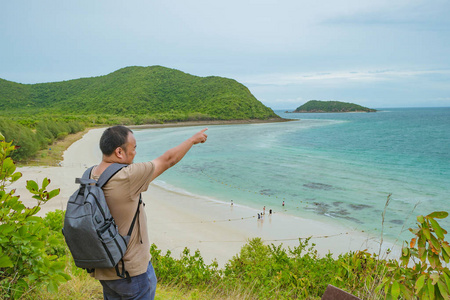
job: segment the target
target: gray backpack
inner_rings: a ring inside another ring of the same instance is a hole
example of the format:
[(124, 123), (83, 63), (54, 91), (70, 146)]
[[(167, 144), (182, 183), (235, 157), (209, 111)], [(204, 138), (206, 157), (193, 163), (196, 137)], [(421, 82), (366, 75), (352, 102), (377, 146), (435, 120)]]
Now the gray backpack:
[[(107, 205), (102, 188), (114, 174), (128, 165), (115, 163), (109, 166), (101, 175), (98, 181), (89, 178), (93, 167), (86, 170), (81, 178), (76, 178), (76, 183), (80, 184), (79, 188), (69, 199), (65, 215), (63, 230), (64, 237), (77, 267), (85, 269), (90, 273), (96, 268), (110, 268), (115, 267), (117, 275), (122, 278), (130, 278), (128, 273), (125, 269), (123, 259), (134, 225), (139, 214), (139, 207), (142, 202), (141, 198), (139, 203), (127, 236), (123, 236), (119, 234), (118, 229)], [(119, 271), (119, 262), (122, 262), (122, 272)]]

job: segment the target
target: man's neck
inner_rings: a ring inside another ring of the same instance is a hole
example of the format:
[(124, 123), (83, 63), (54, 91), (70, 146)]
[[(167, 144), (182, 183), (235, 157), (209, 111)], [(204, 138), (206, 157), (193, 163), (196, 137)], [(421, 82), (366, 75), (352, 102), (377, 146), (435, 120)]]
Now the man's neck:
[(119, 162), (114, 160), (113, 158), (104, 156), (101, 162), (94, 168), (92, 172), (94, 176), (100, 176), (111, 164), (116, 163), (121, 163)]

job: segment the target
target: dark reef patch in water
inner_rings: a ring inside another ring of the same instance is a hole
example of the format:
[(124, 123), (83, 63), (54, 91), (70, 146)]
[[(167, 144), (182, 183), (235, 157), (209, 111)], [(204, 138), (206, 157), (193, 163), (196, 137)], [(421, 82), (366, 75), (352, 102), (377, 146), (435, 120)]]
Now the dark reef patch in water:
[(263, 189), (258, 192), (262, 195), (270, 195), (268, 196), (274, 195), (274, 192), (270, 189)]
[(355, 210), (360, 210), (368, 208), (372, 208), (374, 206), (363, 204), (349, 204), (350, 208), (354, 209)]
[(320, 183), (311, 182), (309, 183), (303, 184), (303, 186), (311, 189), (320, 190), (327, 190), (327, 191), (331, 190), (335, 190), (337, 188), (335, 188), (331, 185)]
[[(343, 208), (339, 208), (335, 209), (330, 205), (326, 203), (316, 202), (313, 202), (304, 209), (307, 210), (312, 211), (320, 215), (325, 215), (334, 218), (338, 218), (352, 221), (359, 224), (360, 224), (364, 223), (360, 220), (351, 216), (351, 212)], [(339, 205), (343, 202), (335, 202), (333, 203), (334, 207), (340, 206)]]
[(389, 220), (390, 223), (398, 225), (403, 225), (404, 223), (404, 221), (396, 219), (394, 220)]

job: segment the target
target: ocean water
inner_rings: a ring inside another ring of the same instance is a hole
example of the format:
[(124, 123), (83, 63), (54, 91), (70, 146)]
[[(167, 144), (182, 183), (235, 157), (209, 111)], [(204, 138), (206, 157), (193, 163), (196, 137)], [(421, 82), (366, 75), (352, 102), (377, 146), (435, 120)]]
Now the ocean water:
[[(209, 126), (207, 143), (195, 146), (180, 163), (159, 177), (156, 183), (168, 189), (204, 196), (219, 201), (247, 206), (262, 210), (263, 206), (274, 211), (339, 224), (379, 236), (382, 230), (382, 215), (388, 196), (391, 195), (384, 219), (383, 233), (388, 240), (408, 240), (413, 236), (407, 229), (415, 224), (417, 215), (443, 210), (450, 211), (450, 108), (399, 108), (395, 109), (383, 109), (375, 113), (353, 113), (295, 114), (276, 111), (281, 117), (299, 120), (279, 123)], [(204, 127), (151, 129), (135, 131), (138, 145), (136, 161), (152, 160)], [(450, 229), (450, 217), (439, 222), (445, 228)]]

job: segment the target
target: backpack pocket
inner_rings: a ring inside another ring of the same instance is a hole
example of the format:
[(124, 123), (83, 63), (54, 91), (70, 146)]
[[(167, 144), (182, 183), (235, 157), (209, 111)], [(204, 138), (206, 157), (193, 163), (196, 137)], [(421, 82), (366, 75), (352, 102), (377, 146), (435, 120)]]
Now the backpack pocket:
[(117, 226), (114, 222), (109, 222), (97, 230), (98, 235), (100, 240), (109, 259), (108, 266), (102, 267), (100, 268), (107, 268), (114, 267), (123, 257), (126, 251), (127, 247), (127, 243), (125, 239), (119, 234)]

